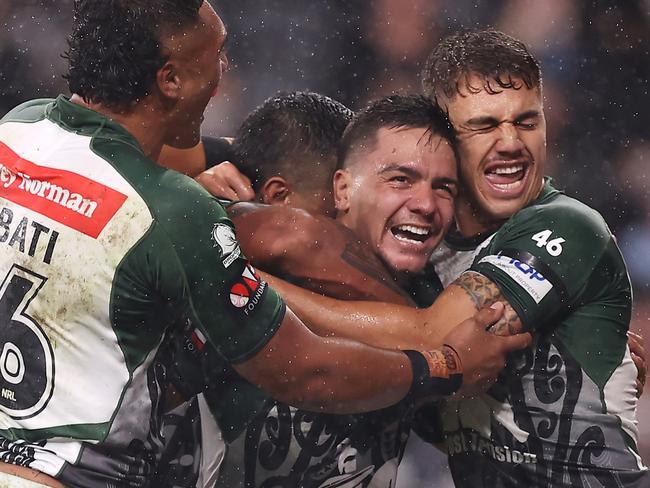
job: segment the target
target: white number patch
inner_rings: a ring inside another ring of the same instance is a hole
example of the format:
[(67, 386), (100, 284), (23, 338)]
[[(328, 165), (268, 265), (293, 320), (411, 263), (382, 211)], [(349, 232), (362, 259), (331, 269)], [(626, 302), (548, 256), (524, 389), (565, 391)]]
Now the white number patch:
[(562, 243), (566, 242), (564, 238), (559, 237), (549, 240), (552, 234), (552, 231), (547, 229), (537, 233), (531, 237), (536, 243), (537, 247), (541, 248), (545, 247), (549, 255), (556, 257), (560, 255), (563, 251), (562, 247)]

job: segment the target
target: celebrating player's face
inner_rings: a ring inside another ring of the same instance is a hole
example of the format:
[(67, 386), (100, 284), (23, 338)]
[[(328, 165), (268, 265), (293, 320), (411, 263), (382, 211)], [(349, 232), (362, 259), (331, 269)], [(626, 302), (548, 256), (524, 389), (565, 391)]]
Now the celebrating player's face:
[(185, 148), (194, 146), (199, 142), (200, 130), (204, 111), (210, 99), (215, 95), (224, 70), (227, 68), (228, 62), (224, 49), (226, 34), (224, 24), (207, 1), (200, 8), (200, 20), (194, 28), (183, 36), (172, 36), (166, 43), (171, 54), (170, 59), (176, 66), (175, 75), (179, 77), (179, 95), (174, 112), (176, 123), (172, 125), (174, 132), (166, 143), (174, 147)]
[[(458, 148), (460, 156), (460, 173), (462, 188), (458, 203), (460, 212), (464, 211), (488, 226), (506, 219), (532, 201), (538, 194), (541, 188), (546, 155), (546, 130), (541, 93), (538, 88), (529, 89), (521, 82), (521, 89), (505, 89), (499, 93), (491, 94), (482, 89), (474, 93), (468, 92), (457, 95), (446, 103), (450, 118), (458, 134)], [(482, 87), (482, 80), (470, 79), (471, 86)]]
[(448, 229), (453, 217), (454, 197), (457, 191), (455, 156), (449, 143), (437, 136), (430, 137), (424, 128), (381, 128), (377, 133), (376, 141), (369, 149), (357, 149), (347, 170), (336, 172), (334, 184), (336, 205), (340, 213), (339, 218), (342, 223), (356, 232), (360, 239), (371, 247), (389, 267), (398, 272), (420, 272), (424, 267), (428, 258)]

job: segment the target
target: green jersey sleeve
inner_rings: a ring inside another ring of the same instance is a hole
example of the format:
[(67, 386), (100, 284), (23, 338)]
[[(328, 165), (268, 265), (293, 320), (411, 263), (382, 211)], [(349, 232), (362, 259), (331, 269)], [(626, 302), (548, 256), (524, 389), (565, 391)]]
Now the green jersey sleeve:
[(526, 208), (514, 215), (494, 236), (490, 242), (477, 257), (470, 269), (482, 274), (497, 284), (506, 299), (518, 314), (526, 330), (534, 330), (575, 306), (587, 288), (598, 286), (607, 287), (608, 283), (597, 284), (589, 282), (607, 250), (613, 245), (613, 237), (601, 216), (595, 211), (575, 200), (562, 195), (551, 201)]
[(273, 337), (284, 317), (285, 307), (281, 299), (260, 277), (243, 255), (236, 239), (234, 227), (222, 206), (196, 183), (179, 175), (168, 172), (164, 179), (178, 180), (161, 186), (173, 185), (184, 192), (182, 201), (161, 202), (158, 206), (159, 234), (163, 234), (161, 246), (150, 250), (149, 256), (155, 274), (153, 278), (165, 299), (174, 302), (181, 301), (180, 306), (186, 310), (185, 314), (225, 359), (232, 363), (242, 362), (253, 356)]

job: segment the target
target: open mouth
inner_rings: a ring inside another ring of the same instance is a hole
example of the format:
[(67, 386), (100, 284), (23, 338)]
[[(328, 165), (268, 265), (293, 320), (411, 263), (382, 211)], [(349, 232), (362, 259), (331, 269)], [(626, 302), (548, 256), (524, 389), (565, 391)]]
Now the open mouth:
[(492, 187), (503, 192), (515, 192), (523, 188), (524, 186), (530, 165), (523, 163), (513, 163), (511, 164), (506, 164), (494, 165), (485, 170), (485, 174), (486, 178)]
[(432, 232), (430, 227), (419, 226), (406, 224), (394, 226), (389, 229), (395, 238), (403, 242), (413, 244), (420, 244), (426, 241), (431, 236)]

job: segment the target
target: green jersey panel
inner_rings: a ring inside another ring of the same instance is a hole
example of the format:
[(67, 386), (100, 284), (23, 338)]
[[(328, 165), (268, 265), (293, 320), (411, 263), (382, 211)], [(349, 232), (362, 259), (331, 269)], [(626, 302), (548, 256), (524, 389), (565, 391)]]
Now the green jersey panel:
[[(505, 298), (518, 313), (526, 329), (534, 333), (533, 346), (511, 355), (505, 370), (488, 393), (461, 400), (448, 400), (442, 411), (442, 425), (452, 473), (457, 487), (563, 486), (592, 487), (648, 487), (649, 474), (636, 453), (635, 382), (636, 372), (627, 347), (626, 333), (630, 319), (631, 289), (625, 266), (613, 237), (602, 219), (594, 210), (554, 189), (547, 180), (539, 199), (517, 213), (493, 235), (474, 246), (478, 251), (469, 271), (482, 274), (497, 284)], [(456, 269), (459, 253), (448, 255), (448, 269)], [(445, 258), (436, 262), (436, 268), (445, 271)], [(472, 251), (467, 249), (462, 252), (472, 257)]]
[[(541, 198), (538, 204), (520, 211), (503, 226), (477, 258), (471, 269), (488, 277), (500, 287), (504, 296), (518, 313), (526, 330), (555, 329), (573, 351), (594, 380), (601, 388), (622, 359), (627, 341), (627, 330), (631, 315), (631, 289), (625, 265), (611, 233), (600, 215), (582, 203), (563, 195), (550, 195)], [(601, 348), (605, 343), (619, 354), (596, 355), (591, 352)]]

